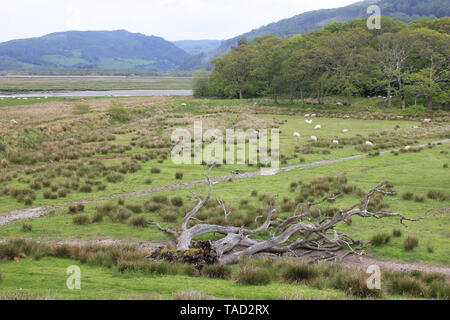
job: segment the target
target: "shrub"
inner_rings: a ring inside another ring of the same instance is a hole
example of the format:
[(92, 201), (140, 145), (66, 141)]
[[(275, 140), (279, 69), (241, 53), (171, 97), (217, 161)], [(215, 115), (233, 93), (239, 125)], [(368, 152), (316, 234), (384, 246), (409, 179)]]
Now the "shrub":
[(430, 199), (438, 201), (446, 201), (447, 199), (446, 195), (439, 191), (436, 191), (432, 190), (428, 192), (427, 197)]
[(409, 192), (405, 192), (402, 196), (402, 199), (405, 200), (412, 200), (414, 196), (414, 194), (413, 193), (408, 191)]
[(109, 174), (108, 174), (106, 178), (107, 182), (114, 183), (116, 183), (124, 181), (124, 177), (123, 175), (119, 173), (114, 172)]
[(77, 104), (73, 106), (73, 112), (76, 114), (80, 114), (78, 115), (89, 113), (90, 111), (90, 106), (86, 104)]
[(92, 187), (90, 185), (86, 184), (84, 185), (82, 185), (79, 189), (80, 192), (87, 193), (91, 193), (92, 191)]
[(149, 178), (145, 180), (145, 184), (148, 184), (149, 185), (153, 183), (152, 179)]
[(269, 271), (265, 269), (249, 265), (247, 266), (241, 266), (238, 270), (235, 276), (235, 282), (242, 285), (266, 285), (270, 283), (272, 279), (271, 280), (271, 275)]
[(252, 198), (253, 197), (257, 197), (258, 193), (258, 191), (257, 190), (253, 190), (251, 193)]
[(443, 165), (443, 168), (446, 169), (449, 167), (447, 163)]
[(84, 204), (80, 203), (78, 203), (76, 207), (77, 207), (77, 212), (82, 212), (86, 209), (85, 208)]
[(425, 197), (420, 195), (415, 195), (414, 197), (414, 201), (417, 202), (421, 203), (425, 202)]
[(173, 299), (174, 300), (200, 300), (202, 301), (211, 299), (211, 297), (206, 294), (202, 292), (196, 291), (181, 291), (174, 293), (172, 297)]
[(367, 274), (363, 273), (358, 270), (343, 270), (334, 277), (332, 282), (334, 287), (343, 291), (347, 296), (351, 296), (363, 298), (376, 298), (381, 297), (382, 293), (381, 290), (373, 289), (369, 289), (367, 285)]
[(167, 212), (162, 215), (163, 222), (176, 222), (178, 218), (178, 215), (176, 213), (172, 212)]
[(402, 235), (402, 231), (399, 229), (394, 229), (392, 232), (393, 237), (401, 237)]
[(414, 236), (409, 236), (404, 240), (403, 245), (404, 249), (408, 251), (412, 250), (418, 247), (419, 243), (419, 241), (418, 237)]
[(210, 278), (229, 279), (231, 276), (231, 268), (228, 266), (223, 265), (219, 264), (215, 264), (213, 265), (209, 265), (205, 267), (202, 271), (202, 274), (206, 277)]
[(96, 212), (92, 218), (91, 222), (94, 223), (98, 223), (102, 222), (104, 218), (104, 214), (99, 212)]
[(172, 205), (178, 207), (182, 207), (183, 205), (183, 199), (179, 196), (177, 196), (172, 198), (171, 197), (170, 201)]
[(121, 105), (119, 104), (114, 104), (109, 107), (107, 111), (109, 114), (111, 118), (111, 120), (116, 121), (122, 123), (129, 121), (131, 118), (129, 110), (128, 110)]
[(152, 199), (154, 202), (162, 204), (168, 205), (169, 201), (167, 197), (168, 196), (161, 195), (157, 195), (159, 196), (154, 196)]
[(32, 230), (32, 225), (24, 223), (22, 226), (22, 232), (31, 232)]
[(130, 204), (126, 205), (126, 208), (132, 212), (136, 214), (139, 214), (143, 212), (143, 210), (142, 206), (135, 204)]
[(73, 223), (77, 225), (84, 225), (88, 224), (90, 220), (88, 215), (80, 215), (73, 218)]
[(422, 282), (416, 278), (409, 276), (403, 276), (397, 275), (390, 280), (389, 287), (389, 291), (394, 294), (414, 296), (419, 297), (424, 295), (424, 286)]
[(178, 180), (182, 180), (183, 178), (183, 173), (181, 172), (177, 172), (175, 175), (175, 179)]
[(380, 246), (386, 244), (390, 242), (391, 237), (389, 234), (385, 234), (383, 233), (381, 234), (376, 234), (371, 237), (370, 243), (374, 246)]
[(143, 217), (134, 217), (129, 220), (129, 224), (135, 228), (143, 228), (147, 227), (148, 223), (146, 219)]
[(157, 167), (153, 167), (152, 169), (151, 167), (151, 173), (153, 174), (157, 174), (161, 173), (161, 169)]
[(282, 272), (281, 276), (284, 281), (292, 283), (298, 283), (307, 282), (312, 280), (319, 276), (318, 269), (314, 266), (307, 264), (299, 263), (301, 264), (296, 264), (292, 263), (285, 267), (285, 268)]

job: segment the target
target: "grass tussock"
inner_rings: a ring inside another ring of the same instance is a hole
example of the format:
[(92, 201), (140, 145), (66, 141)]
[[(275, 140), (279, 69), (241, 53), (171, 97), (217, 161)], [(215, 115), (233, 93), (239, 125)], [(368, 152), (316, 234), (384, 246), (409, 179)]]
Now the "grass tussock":
[(405, 239), (403, 243), (403, 246), (406, 251), (410, 251), (413, 250), (419, 246), (419, 238), (415, 236), (409, 236), (406, 238)]

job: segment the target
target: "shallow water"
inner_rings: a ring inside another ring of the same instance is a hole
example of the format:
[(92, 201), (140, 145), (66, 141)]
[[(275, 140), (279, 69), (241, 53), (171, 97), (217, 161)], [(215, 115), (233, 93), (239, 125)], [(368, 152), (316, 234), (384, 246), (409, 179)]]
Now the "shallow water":
[(33, 97), (110, 97), (135, 97), (158, 96), (189, 96), (193, 94), (193, 90), (113, 90), (109, 91), (50, 91), (41, 91), (18, 93), (10, 93), (0, 92), (0, 97), (12, 97), (16, 98)]

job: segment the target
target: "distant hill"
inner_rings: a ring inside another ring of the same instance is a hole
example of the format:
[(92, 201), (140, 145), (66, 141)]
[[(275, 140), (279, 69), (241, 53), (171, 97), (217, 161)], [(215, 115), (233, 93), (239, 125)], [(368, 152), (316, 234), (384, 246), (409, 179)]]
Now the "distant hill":
[[(450, 0), (365, 0), (367, 1), (358, 2), (348, 6), (334, 9), (326, 9), (308, 12), (297, 15), (291, 18), (282, 20), (259, 28), (222, 42), (221, 46), (210, 55), (205, 55), (206, 59), (217, 57), (227, 53), (232, 47), (237, 45), (239, 39), (244, 39), (251, 40), (256, 37), (266, 35), (272, 35), (287, 38), (297, 34), (303, 34), (313, 30), (320, 29), (333, 22), (345, 22), (354, 19), (368, 17), (367, 10), (368, 6), (372, 4), (376, 4), (381, 7), (383, 16), (388, 16), (398, 21), (408, 22), (421, 18), (437, 18), (450, 16)], [(198, 63), (197, 67), (201, 67), (208, 63), (208, 61), (198, 59)], [(196, 69), (196, 66), (190, 65), (191, 68)]]
[(220, 40), (181, 40), (179, 41), (173, 41), (174, 44), (192, 56), (198, 55), (198, 54), (202, 53), (206, 53), (212, 51), (216, 49), (220, 46), (222, 41)]
[(42, 37), (9, 41), (0, 44), (0, 70), (36, 68), (79, 68), (112, 69), (171, 70), (175, 69), (186, 60), (190, 58), (189, 54), (174, 44), (159, 37), (128, 32), (124, 30), (116, 31), (74, 31), (54, 33)]

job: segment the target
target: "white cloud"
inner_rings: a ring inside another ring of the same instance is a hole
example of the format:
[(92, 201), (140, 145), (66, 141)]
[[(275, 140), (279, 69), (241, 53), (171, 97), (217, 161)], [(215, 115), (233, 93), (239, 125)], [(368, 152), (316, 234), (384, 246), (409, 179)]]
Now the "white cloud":
[(358, 0), (317, 0), (313, 1), (303, 0), (76, 0), (16, 0), (2, 2), (0, 14), (0, 41), (5, 41), (13, 39), (40, 36), (49, 33), (68, 30), (110, 30), (125, 29), (129, 31), (161, 36), (169, 40), (192, 39), (227, 39), (261, 26), (311, 10), (345, 6)]

